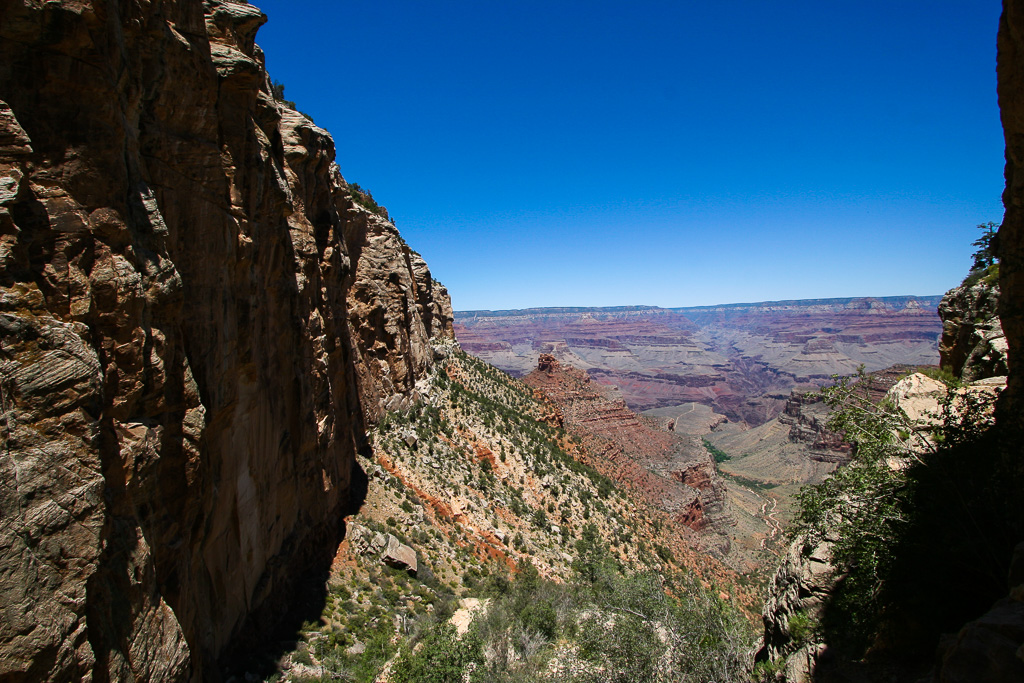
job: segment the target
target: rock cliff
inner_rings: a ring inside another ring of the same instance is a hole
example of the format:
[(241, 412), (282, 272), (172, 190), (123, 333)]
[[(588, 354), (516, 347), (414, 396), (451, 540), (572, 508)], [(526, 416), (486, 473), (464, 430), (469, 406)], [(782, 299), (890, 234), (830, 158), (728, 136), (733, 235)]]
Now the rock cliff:
[(290, 582), (333, 550), (364, 425), (389, 402), (408, 397), (432, 360), (428, 338), (452, 334), (450, 301), (388, 221), (356, 204), (335, 162), (330, 134), (274, 99), (255, 34), (267, 17), (246, 2), (207, 0), (40, 2), (26, 0), (0, 5), (0, 428), (0, 609), (0, 677), (9, 680), (131, 679), (192, 680), (214, 675), (217, 660), (248, 629), (276, 616), (287, 604)]
[(988, 377), (1003, 376), (1008, 374), (1007, 343), (997, 312), (999, 285), (980, 279), (972, 284), (969, 280), (946, 293), (939, 306), (939, 314), (943, 322), (943, 332), (939, 347), (941, 367), (948, 367), (954, 375), (967, 382)]
[(1006, 336), (1010, 368), (1007, 391), (1001, 396), (999, 420), (1007, 428), (1011, 427), (1018, 432), (1024, 430), (1024, 374), (1013, 367), (1013, 360), (1024, 354), (1024, 3), (1019, 0), (1004, 0), (998, 35), (997, 66), (999, 106), (1005, 141), (1005, 188), (1003, 193), (1004, 219), (997, 234), (996, 252), (1000, 262), (998, 313)]

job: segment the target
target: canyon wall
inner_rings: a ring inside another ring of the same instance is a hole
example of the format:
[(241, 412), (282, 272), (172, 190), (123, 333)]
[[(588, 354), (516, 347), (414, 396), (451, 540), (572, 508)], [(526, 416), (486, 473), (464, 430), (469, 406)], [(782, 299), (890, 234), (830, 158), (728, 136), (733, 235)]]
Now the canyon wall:
[(291, 580), (333, 550), (349, 500), (354, 454), (364, 440), (363, 423), (411, 394), (432, 361), (428, 338), (452, 333), (450, 301), (387, 219), (358, 206), (334, 162), (334, 144), (328, 133), (274, 99), (255, 34), (267, 17), (245, 2), (211, 0), (20, 2), (0, 3), (0, 606), (0, 678), (7, 680), (215, 680), (217, 660), (246, 629), (268, 623), (287, 605)]
[(676, 433), (657, 428), (655, 420), (638, 415), (629, 409), (615, 388), (597, 383), (586, 372), (559, 362), (552, 354), (540, 354), (537, 369), (523, 378), (524, 383), (556, 407), (557, 422), (580, 440), (587, 453), (582, 460), (623, 487), (636, 493), (651, 505), (666, 512), (674, 523), (700, 533), (693, 540), (693, 545), (719, 558), (729, 554), (731, 544), (725, 529), (733, 523), (725, 506), (726, 486), (716, 472), (713, 460), (696, 435)]
[(1020, 0), (1004, 0), (998, 35), (997, 65), (999, 106), (1005, 141), (1005, 188), (1003, 193), (1004, 219), (997, 235), (996, 253), (999, 258), (999, 284), (1000, 290), (998, 310), (1008, 347), (1009, 378), (1007, 388), (1000, 400), (1000, 423), (1017, 431), (1024, 430), (1024, 375), (1014, 367), (1014, 360), (1024, 354), (1024, 3)]

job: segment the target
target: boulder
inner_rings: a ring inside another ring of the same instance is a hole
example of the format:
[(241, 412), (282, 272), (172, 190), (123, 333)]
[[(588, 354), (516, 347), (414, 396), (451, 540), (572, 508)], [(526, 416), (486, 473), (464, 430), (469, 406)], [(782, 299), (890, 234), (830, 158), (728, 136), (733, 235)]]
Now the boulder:
[(402, 544), (395, 536), (389, 535), (387, 539), (387, 543), (382, 555), (383, 561), (391, 566), (408, 571), (414, 575), (417, 571), (418, 567), (416, 553), (414, 549), (407, 545)]

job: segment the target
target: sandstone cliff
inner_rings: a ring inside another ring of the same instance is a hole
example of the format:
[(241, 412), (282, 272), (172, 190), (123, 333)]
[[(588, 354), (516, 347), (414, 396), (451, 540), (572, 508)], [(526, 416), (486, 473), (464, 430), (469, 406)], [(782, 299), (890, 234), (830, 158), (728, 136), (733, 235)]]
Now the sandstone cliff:
[(335, 163), (333, 141), (326, 132), (274, 100), (254, 34), (267, 18), (251, 4), (216, 0), (23, 2), (0, 5), (0, 426), (3, 440), (0, 472), (0, 677), (6, 680), (135, 679), (188, 680), (214, 674), (217, 659), (245, 629), (277, 614), (287, 602), (289, 581), (331, 550), (346, 506), (354, 454), (364, 439), (363, 424), (396, 396), (409, 396), (431, 361), (428, 337), (452, 334), (449, 298), (388, 221), (355, 204)]

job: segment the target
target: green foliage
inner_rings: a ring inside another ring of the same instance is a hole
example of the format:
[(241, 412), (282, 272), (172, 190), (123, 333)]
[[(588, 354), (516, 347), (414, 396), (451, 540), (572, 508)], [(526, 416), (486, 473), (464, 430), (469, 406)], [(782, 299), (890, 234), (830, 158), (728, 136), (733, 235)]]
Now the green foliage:
[(541, 635), (546, 639), (551, 640), (555, 638), (557, 630), (557, 615), (550, 599), (541, 599), (527, 604), (520, 614), (520, 618), (524, 627)]
[(395, 683), (461, 683), (465, 672), (469, 663), (482, 663), (482, 643), (473, 630), (466, 634), (461, 639), (457, 637), (455, 627), (447, 622), (439, 625), (424, 638), (419, 649), (414, 650), (404, 650), (392, 669), (391, 680)]
[(387, 211), (375, 201), (370, 191), (363, 189), (358, 183), (352, 182), (348, 183), (349, 194), (352, 200), (357, 204), (378, 215), (388, 218)]
[(986, 285), (991, 286), (998, 284), (999, 276), (999, 263), (995, 263), (989, 266), (988, 266), (983, 275), (982, 280)]
[(976, 251), (972, 254), (973, 262), (971, 270), (984, 270), (995, 264), (995, 256), (993, 252), (993, 243), (998, 227), (998, 223), (990, 222), (978, 225), (977, 228), (982, 231), (982, 235), (972, 242), (972, 246), (976, 247)]
[(978, 229), (983, 231), (981, 236), (971, 243), (977, 249), (972, 255), (972, 265), (969, 273), (960, 285), (964, 287), (972, 287), (979, 282), (983, 282), (987, 285), (992, 286), (998, 282), (999, 269), (993, 247), (996, 232), (999, 226), (994, 221), (977, 225)]
[(663, 562), (668, 563), (674, 562), (674, 557), (671, 551), (666, 547), (660, 544), (656, 543), (654, 545), (657, 555), (661, 558)]
[(312, 665), (312, 659), (309, 651), (305, 648), (299, 648), (292, 656), (292, 660), (297, 663), (309, 666)]
[(716, 463), (722, 463), (731, 459), (729, 455), (715, 446), (709, 441), (707, 439), (703, 439), (703, 445), (712, 455)]
[(785, 658), (780, 657), (774, 660), (758, 662), (754, 666), (752, 674), (752, 680), (765, 682), (777, 680), (778, 676), (784, 671), (787, 663)]
[(984, 268), (971, 270), (961, 283), (961, 287), (971, 288), (978, 283), (981, 282), (990, 287), (998, 284), (999, 270), (999, 264), (997, 263)]
[(549, 529), (549, 523), (547, 515), (543, 508), (537, 508), (532, 519), (533, 524), (537, 529), (545, 530)]
[(620, 569), (617, 562), (613, 559), (606, 544), (602, 541), (598, 527), (593, 523), (587, 523), (582, 530), (580, 537), (575, 544), (576, 555), (572, 562), (572, 568), (578, 580), (584, 585), (593, 585), (603, 582), (607, 583)]
[(961, 381), (952, 371), (949, 367), (930, 367), (918, 369), (917, 371), (931, 378), (942, 382), (951, 388), (956, 388), (961, 386)]
[[(826, 641), (855, 658), (881, 641), (902, 652), (928, 656), (942, 629), (953, 630), (998, 596), (1012, 549), (1004, 539), (1020, 537), (1020, 468), (1003, 447), (997, 448), (992, 436), (991, 397), (950, 391), (933, 428), (923, 427), (887, 401), (873, 402), (867, 386), (871, 379), (862, 372), (855, 378), (842, 379), (822, 391), (826, 403), (834, 409), (827, 426), (854, 444), (853, 461), (823, 483), (802, 489), (795, 532), (804, 538), (806, 551), (828, 539), (838, 579), (820, 626)], [(805, 624), (797, 620), (792, 636), (806, 636)]]
[(599, 667), (579, 680), (631, 683), (670, 681), (698, 682), (709, 681), (740, 681), (746, 679), (746, 652), (750, 645), (746, 624), (738, 612), (718, 599), (695, 580), (678, 576), (669, 582), (661, 575), (650, 573), (619, 575), (613, 583), (592, 593), (597, 609), (584, 618), (580, 633), (581, 653)]
[(815, 626), (814, 622), (809, 615), (801, 611), (790, 615), (788, 622), (788, 630), (795, 647), (800, 647), (809, 641), (814, 634)]
[(532, 563), (524, 563), (514, 581), (491, 577), (478, 584), (481, 594), (490, 598), (486, 611), (476, 616), (464, 646), (453, 640), (450, 625), (435, 625), (419, 649), (403, 653), (396, 681), (449, 681), (468, 674), (471, 680), (503, 683), (550, 680), (548, 664), (555, 653), (565, 653), (558, 643), (572, 642), (587, 666), (552, 680), (585, 682), (610, 681), (654, 683), (745, 680), (746, 657), (751, 643), (749, 627), (740, 613), (694, 579), (681, 574), (624, 571), (613, 559), (595, 524), (587, 524), (576, 543), (575, 580), (567, 586), (542, 578)]
[(833, 409), (828, 422), (828, 429), (841, 434), (854, 445), (854, 461), (817, 486), (805, 487), (798, 496), (799, 510), (795, 531), (804, 534), (807, 548), (815, 547), (827, 537), (835, 538), (832, 550), (833, 565), (844, 569), (844, 579), (834, 596), (834, 606), (848, 618), (847, 640), (856, 650), (866, 647), (877, 620), (876, 588), (890, 569), (892, 557), (889, 549), (896, 543), (906, 524), (905, 509), (913, 491), (904, 467), (890, 467), (891, 462), (917, 457), (910, 446), (910, 437), (921, 433), (920, 428), (886, 402), (875, 404), (870, 391), (870, 379), (861, 368), (856, 378), (839, 378), (835, 384), (822, 390), (825, 403)]
[(745, 487), (760, 491), (766, 491), (774, 488), (779, 485), (775, 483), (770, 483), (752, 479), (739, 475), (732, 474), (727, 472), (721, 471), (720, 474), (725, 477), (734, 481), (738, 484)]
[(272, 80), (272, 89), (271, 93), (275, 100), (287, 107), (293, 110), (296, 110), (296, 103), (292, 101), (285, 99), (284, 95), (285, 89), (285, 85), (277, 80)]

